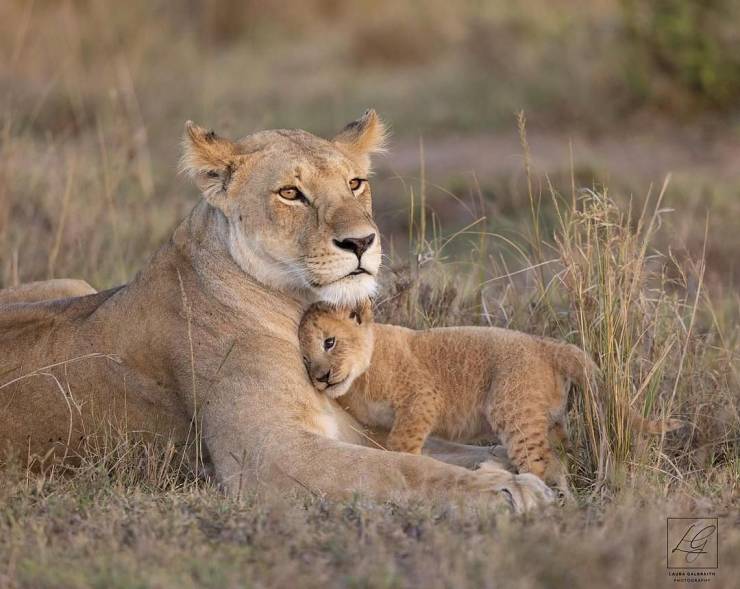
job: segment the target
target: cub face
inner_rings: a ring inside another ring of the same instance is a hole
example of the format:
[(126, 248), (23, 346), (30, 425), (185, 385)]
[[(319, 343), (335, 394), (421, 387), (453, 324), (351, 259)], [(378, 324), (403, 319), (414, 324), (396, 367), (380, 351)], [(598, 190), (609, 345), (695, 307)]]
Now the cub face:
[(299, 340), (304, 361), (312, 384), (319, 391), (334, 399), (347, 393), (355, 379), (369, 368), (374, 344), (372, 325), (372, 312), (370, 303), (366, 302), (354, 307), (333, 307), (325, 303), (314, 303), (304, 314), (299, 327)]

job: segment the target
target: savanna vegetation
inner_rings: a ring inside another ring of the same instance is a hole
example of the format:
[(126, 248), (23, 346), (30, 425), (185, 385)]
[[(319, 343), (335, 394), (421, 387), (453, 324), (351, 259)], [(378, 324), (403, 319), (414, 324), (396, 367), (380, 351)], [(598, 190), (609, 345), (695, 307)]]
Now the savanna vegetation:
[[(195, 202), (196, 191), (177, 171), (180, 137), (187, 118), (234, 137), (267, 127), (300, 127), (327, 136), (371, 105), (391, 123), (394, 137), (373, 178), (376, 212), (387, 255), (377, 307), (377, 319), (417, 327), (464, 324), (504, 326), (565, 339), (587, 348), (604, 372), (601, 390), (574, 395), (569, 417), (573, 443), (565, 450), (578, 503), (516, 518), (483, 505), (332, 502), (321, 497), (223, 496), (212, 483), (186, 470), (171, 447), (145, 445), (131, 435), (102, 438), (74, 471), (28, 472), (21, 459), (0, 471), (0, 587), (263, 587), (267, 586), (434, 587), (649, 587), (674, 584), (666, 572), (666, 516), (720, 516), (719, 568), (709, 585), (733, 587), (740, 572), (740, 323), (738, 219), (740, 215), (738, 94), (740, 90), (739, 7), (732, 0), (509, 2), (280, 1), (148, 2), (9, 0), (0, 4), (0, 286), (53, 277), (82, 277), (101, 290), (128, 280)], [(640, 438), (628, 426), (629, 405), (648, 415), (680, 417), (688, 426), (663, 436)]]

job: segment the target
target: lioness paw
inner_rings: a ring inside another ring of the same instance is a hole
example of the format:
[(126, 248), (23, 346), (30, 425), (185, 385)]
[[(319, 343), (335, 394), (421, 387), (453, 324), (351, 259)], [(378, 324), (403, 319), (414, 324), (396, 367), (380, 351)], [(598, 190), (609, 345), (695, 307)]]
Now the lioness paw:
[(476, 472), (490, 481), (492, 489), (507, 496), (513, 512), (518, 513), (530, 511), (542, 505), (553, 503), (556, 497), (555, 493), (547, 486), (543, 480), (533, 474), (525, 474), (515, 475), (501, 468), (497, 461), (488, 461), (481, 464)]

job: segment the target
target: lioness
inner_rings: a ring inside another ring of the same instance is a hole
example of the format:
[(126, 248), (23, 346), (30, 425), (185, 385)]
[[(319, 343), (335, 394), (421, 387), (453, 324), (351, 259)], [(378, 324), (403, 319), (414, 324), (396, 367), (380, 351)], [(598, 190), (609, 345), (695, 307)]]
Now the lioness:
[[(381, 256), (380, 240), (371, 210), (370, 155), (381, 147), (385, 127), (372, 110), (329, 141), (299, 130), (262, 131), (235, 142), (187, 122), (182, 168), (199, 186), (203, 198), (130, 284), (84, 297), (0, 306), (0, 445), (24, 456), (66, 455), (79, 451), (86, 435), (108, 422), (133, 430), (168, 436), (183, 445), (199, 432), (219, 481), (228, 492), (238, 494), (243, 486), (310, 490), (333, 498), (359, 493), (382, 500), (404, 491), (421, 498), (455, 495), (488, 497), (521, 511), (553, 496), (536, 477), (518, 476), (492, 466), (473, 471), (425, 457), (381, 451), (362, 435), (362, 427), (333, 401), (315, 391), (303, 369), (297, 336), (298, 324), (307, 305), (315, 300), (352, 305), (374, 293)], [(447, 458), (457, 453), (436, 445)]]
[[(431, 432), (453, 440), (468, 441), (497, 437), (505, 447), (509, 458), (520, 471), (533, 474), (569, 493), (561, 463), (553, 453), (553, 441), (566, 441), (566, 407), (571, 381), (584, 390), (590, 377), (598, 374), (598, 369), (590, 357), (577, 346), (512, 330), (492, 327), (453, 327), (417, 331), (397, 326), (373, 323), (371, 306), (366, 303), (353, 307), (336, 307), (323, 303), (315, 303), (305, 313), (299, 326), (299, 338), (306, 368), (316, 389), (332, 399), (341, 398), (341, 405), (366, 425), (392, 427), (386, 443), (389, 450), (418, 454)], [(667, 431), (683, 425), (678, 420), (660, 421), (645, 420), (634, 412), (631, 417), (633, 426), (653, 432)]]

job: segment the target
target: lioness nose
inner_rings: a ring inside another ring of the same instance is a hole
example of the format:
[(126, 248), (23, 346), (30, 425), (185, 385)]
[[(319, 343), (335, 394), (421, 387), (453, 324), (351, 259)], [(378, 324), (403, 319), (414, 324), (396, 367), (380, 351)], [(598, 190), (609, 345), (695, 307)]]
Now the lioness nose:
[(328, 371), (322, 376), (316, 378), (317, 381), (320, 382), (328, 384), (330, 379), (331, 371)]
[(363, 254), (373, 243), (375, 239), (375, 232), (363, 237), (350, 237), (339, 240), (333, 240), (334, 244), (341, 249), (352, 251), (359, 259)]

